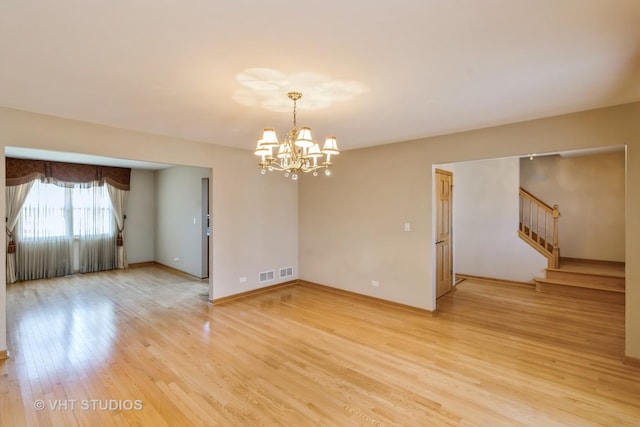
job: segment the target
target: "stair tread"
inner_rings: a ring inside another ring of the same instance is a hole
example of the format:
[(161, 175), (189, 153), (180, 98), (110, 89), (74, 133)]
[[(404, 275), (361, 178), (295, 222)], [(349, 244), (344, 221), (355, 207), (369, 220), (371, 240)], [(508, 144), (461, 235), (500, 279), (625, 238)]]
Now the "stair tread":
[(580, 282), (563, 280), (559, 279), (539, 278), (533, 279), (537, 282), (552, 284), (557, 285), (574, 287), (579, 288), (586, 288), (612, 292), (625, 293), (625, 290), (618, 288), (614, 286), (610, 286), (599, 284), (582, 283)]
[(611, 278), (617, 278), (624, 279), (625, 277), (624, 273), (606, 272), (608, 273), (602, 272), (595, 272), (580, 270), (576, 268), (565, 268), (559, 267), (561, 268), (547, 268), (546, 270), (550, 271), (559, 272), (563, 272), (588, 276), (600, 277)]
[(586, 260), (561, 258), (558, 269), (583, 272), (606, 275), (624, 277), (625, 275), (625, 263), (616, 261), (608, 261)]

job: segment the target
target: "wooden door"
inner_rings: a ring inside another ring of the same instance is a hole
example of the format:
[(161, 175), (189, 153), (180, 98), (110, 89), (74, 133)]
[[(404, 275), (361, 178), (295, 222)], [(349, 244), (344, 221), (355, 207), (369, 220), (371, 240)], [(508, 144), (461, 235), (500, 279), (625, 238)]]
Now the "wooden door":
[(453, 174), (450, 172), (436, 169), (435, 177), (436, 207), (436, 239), (435, 243), (436, 257), (436, 297), (438, 298), (452, 290), (453, 283), (453, 263), (452, 240), (452, 206)]

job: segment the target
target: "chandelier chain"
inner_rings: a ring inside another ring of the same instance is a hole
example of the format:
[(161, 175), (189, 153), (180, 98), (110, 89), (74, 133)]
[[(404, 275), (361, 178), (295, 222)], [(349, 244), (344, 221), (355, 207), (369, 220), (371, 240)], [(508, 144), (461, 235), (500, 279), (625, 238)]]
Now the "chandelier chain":
[(294, 130), (297, 129), (297, 100), (294, 99), (293, 104), (293, 126)]
[(303, 93), (299, 92), (289, 92), (287, 97), (293, 101), (293, 128), (297, 130), (297, 100), (301, 99)]

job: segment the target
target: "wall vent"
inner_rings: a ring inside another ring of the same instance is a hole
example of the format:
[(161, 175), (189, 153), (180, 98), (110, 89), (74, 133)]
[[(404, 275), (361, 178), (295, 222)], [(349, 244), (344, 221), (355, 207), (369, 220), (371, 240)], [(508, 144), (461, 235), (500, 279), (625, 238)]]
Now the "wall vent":
[(275, 277), (275, 272), (276, 271), (273, 270), (259, 273), (259, 283), (270, 282), (268, 281), (273, 281)]
[(279, 271), (279, 276), (280, 278), (284, 278), (293, 276), (293, 267), (287, 267), (285, 268), (281, 268)]

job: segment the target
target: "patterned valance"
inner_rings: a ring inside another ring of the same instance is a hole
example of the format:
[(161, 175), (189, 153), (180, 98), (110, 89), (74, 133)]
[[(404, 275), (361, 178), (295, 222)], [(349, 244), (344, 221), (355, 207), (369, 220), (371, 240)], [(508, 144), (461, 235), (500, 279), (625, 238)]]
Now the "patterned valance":
[(60, 185), (76, 183), (74, 184), (100, 185), (105, 182), (121, 190), (130, 191), (130, 178), (131, 168), (114, 167), (47, 161), (41, 160), (21, 159), (6, 157), (6, 186), (13, 186), (23, 184), (37, 179), (44, 180)]

